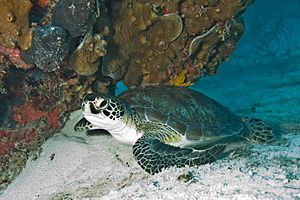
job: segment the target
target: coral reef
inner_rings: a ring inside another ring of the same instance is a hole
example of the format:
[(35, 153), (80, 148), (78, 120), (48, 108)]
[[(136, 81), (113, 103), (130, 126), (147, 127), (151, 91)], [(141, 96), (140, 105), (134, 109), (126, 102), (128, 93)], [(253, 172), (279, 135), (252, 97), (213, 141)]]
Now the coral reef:
[(49, 112), (44, 112), (35, 108), (32, 103), (28, 103), (28, 102), (23, 105), (18, 106), (13, 108), (13, 119), (18, 123), (23, 126), (27, 124), (29, 122), (34, 122), (40, 120), (43, 116), (46, 120), (48, 124), (49, 123), (53, 129), (58, 129), (59, 125), (58, 124), (58, 114), (59, 112), (57, 107)]
[(222, 61), (226, 60), (235, 47), (244, 29), (243, 23), (239, 20), (239, 16), (252, 0), (177, 0), (172, 1), (150, 0), (80, 0), (76, 1), (72, 0), (1, 0), (0, 15), (2, 20), (0, 24), (0, 164), (0, 193), (18, 174), (25, 165), (27, 159), (36, 153), (44, 140), (50, 137), (63, 127), (70, 112), (79, 108), (83, 97), (90, 91), (108, 93), (113, 95), (117, 81), (122, 80), (128, 88), (157, 84), (184, 86), (192, 85), (196, 79), (202, 76), (215, 74), (218, 66)]
[[(151, 84), (172, 84), (184, 86), (192, 84), (198, 77), (215, 74), (217, 67), (224, 59), (225, 61), (234, 48), (243, 31), (243, 24), (238, 19), (239, 16), (248, 5), (252, 2), (251, 0), (243, 1), (236, 0), (224, 1), (226, 0), (214, 1), (201, 0), (199, 1), (192, 0), (180, 1), (143, 1), (126, 0), (122, 1), (116, 1), (111, 4), (112, 14), (114, 19), (113, 24), (114, 34), (108, 43), (112, 43), (119, 49), (114, 52), (108, 49), (107, 58), (104, 56), (102, 67), (103, 74), (117, 80), (123, 79), (125, 84), (129, 87), (134, 87), (143, 86)], [(179, 77), (185, 82), (179, 83), (178, 78)], [(184, 73), (184, 80), (182, 77)]]
[(68, 53), (69, 49), (69, 45), (66, 31), (60, 27), (52, 26), (40, 26), (33, 30), (32, 33), (33, 37), (32, 41), (32, 45), (29, 51), (21, 51), (21, 58), (27, 63), (35, 64), (39, 68), (46, 72), (48, 72), (58, 69), (60, 63)]
[[(121, 2), (113, 2), (112, 9), (114, 21), (113, 28), (115, 32), (113, 36), (111, 36), (114, 44), (110, 46), (116, 47), (117, 50), (112, 50), (108, 49), (108, 59), (105, 55), (102, 65), (102, 71), (103, 75), (108, 76), (116, 80), (120, 80), (124, 75), (127, 69), (126, 67), (129, 59), (130, 53), (134, 47), (132, 47), (134, 36), (139, 32), (145, 30), (151, 25), (153, 20), (158, 17), (152, 14), (151, 8), (145, 6), (135, 1), (126, 0)], [(132, 76), (133, 79), (141, 77), (138, 76)], [(136, 74), (141, 73), (137, 71)]]
[(55, 5), (52, 20), (52, 24), (55, 26), (59, 26), (63, 28), (68, 31), (72, 38), (84, 35), (87, 31), (91, 29), (96, 20), (96, 4), (95, 0), (61, 0)]
[(39, 150), (40, 145), (44, 142), (45, 138), (43, 131), (30, 126), (34, 125), (32, 123), (22, 130), (22, 128), (10, 129), (0, 129), (0, 172), (1, 170), (0, 179), (0, 191), (4, 189), (6, 185), (10, 183), (20, 172), (25, 165), (29, 157), (34, 158), (39, 154)]
[(31, 35), (29, 25), (29, 14), (32, 4), (30, 0), (1, 0), (0, 3), (1, 4), (0, 9), (0, 17), (1, 21), (0, 26), (0, 45), (4, 47), (10, 48), (14, 48), (19, 47), (24, 50), (26, 50), (30, 47), (31, 39)]
[(21, 145), (27, 145), (33, 142), (37, 139), (36, 136), (36, 131), (33, 127), (32, 129), (26, 129), (24, 132), (15, 130), (0, 130), (0, 156), (4, 156), (11, 153), (14, 149), (16, 143), (19, 142), (24, 143)]
[(81, 75), (85, 75), (85, 76), (94, 74), (97, 71), (100, 64), (100, 57), (104, 56), (106, 52), (105, 48), (106, 44), (106, 42), (102, 37), (100, 34), (93, 34), (90, 30), (85, 36), (82, 42), (72, 54), (69, 59), (69, 67)]
[(0, 95), (8, 94), (7, 93), (7, 91), (6, 91), (4, 83), (1, 81), (0, 82)]
[(0, 45), (0, 62), (14, 65), (19, 68), (28, 69), (34, 66), (30, 64), (26, 64), (21, 58), (21, 53), (20, 49), (16, 48), (13, 49), (9, 48), (1, 47)]
[(48, 0), (38, 0), (37, 3), (39, 7), (44, 8), (48, 5), (48, 1), (47, 3)]
[[(25, 165), (27, 159), (31, 155), (41, 146), (42, 142), (51, 136), (60, 129), (61, 129), (67, 118), (69, 111), (76, 109), (80, 103), (80, 92), (76, 92), (82, 83), (78, 81), (74, 83), (73, 79), (77, 78), (73, 73), (66, 70), (61, 70), (60, 73), (44, 73), (41, 69), (33, 68), (26, 70), (10, 66), (12, 67), (4, 68), (5, 73), (1, 73), (0, 80), (1, 86), (5, 92), (0, 94), (0, 110), (2, 114), (0, 116), (0, 132), (5, 132), (5, 137), (0, 135), (0, 141), (1, 145), (0, 150), (0, 166), (1, 170), (0, 181), (0, 190), (4, 188), (20, 171)], [(15, 133), (23, 133), (29, 136), (19, 137), (15, 141)], [(18, 159), (21, 162), (15, 163)], [(34, 133), (30, 132), (34, 129)]]

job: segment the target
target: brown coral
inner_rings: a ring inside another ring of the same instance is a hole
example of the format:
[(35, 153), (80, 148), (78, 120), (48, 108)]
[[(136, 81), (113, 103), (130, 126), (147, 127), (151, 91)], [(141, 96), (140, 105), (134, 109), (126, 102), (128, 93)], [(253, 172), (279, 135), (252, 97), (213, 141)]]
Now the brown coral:
[(120, 80), (124, 75), (127, 69), (127, 63), (133, 49), (133, 45), (132, 40), (134, 39), (135, 35), (142, 31), (145, 31), (153, 22), (157, 17), (150, 7), (136, 1), (129, 0), (120, 1), (114, 2), (113, 8), (114, 21), (113, 26), (115, 33), (109, 42), (110, 43), (115, 43), (108, 46), (115, 46), (117, 47), (108, 49), (108, 57), (104, 57), (102, 65), (102, 71), (103, 75), (108, 76), (116, 80)]
[[(169, 47), (170, 44), (175, 40), (176, 40), (181, 33), (183, 28), (181, 17), (176, 14), (168, 14), (163, 16), (162, 16), (153, 21), (153, 25), (146, 30), (137, 35), (134, 39), (132, 44), (133, 48), (132, 54), (132, 58), (130, 61), (128, 70), (124, 78), (124, 84), (131, 86), (138, 86), (141, 84), (146, 85), (150, 82), (151, 83), (155, 83), (158, 79), (162, 84), (168, 80), (167, 69), (171, 62), (170, 58), (175, 57), (173, 49)], [(133, 78), (132, 74), (136, 74)]]
[(27, 50), (30, 46), (31, 40), (31, 35), (29, 25), (29, 14), (32, 4), (30, 0), (0, 0), (0, 20), (1, 18), (0, 27), (0, 45), (8, 48), (12, 48), (19, 47), (23, 50)]
[(163, 56), (171, 43), (179, 37), (183, 29), (183, 23), (181, 18), (179, 15), (172, 13), (160, 16), (155, 11), (152, 4), (134, 1), (123, 1), (118, 3), (118, 12), (115, 13), (115, 21), (113, 26), (116, 32), (112, 38), (113, 42), (117, 47), (118, 51), (112, 54), (108, 51), (109, 58), (104, 57), (102, 68), (103, 74), (117, 80), (121, 79), (125, 75), (124, 80), (125, 84), (131, 86), (139, 86), (145, 77), (147, 79), (148, 71), (152, 70), (150, 66), (145, 61), (156, 62), (158, 65), (154, 67), (160, 68), (159, 72), (160, 80), (164, 80), (168, 79), (166, 70), (170, 62), (166, 56)]
[(98, 67), (100, 63), (100, 57), (102, 57), (106, 52), (105, 48), (106, 44), (106, 43), (102, 38), (102, 36), (98, 34), (93, 34), (90, 30), (85, 36), (82, 42), (81, 43), (73, 53), (70, 57), (69, 64), (71, 69), (72, 69), (81, 75), (91, 75), (95, 73), (98, 69)]
[(115, 80), (123, 79), (126, 86), (135, 87), (156, 84), (160, 84), (189, 85), (198, 78), (206, 74), (211, 75), (215, 73), (218, 65), (230, 55), (243, 31), (243, 25), (237, 19), (240, 14), (252, 1), (250, 0), (243, 1), (237, 0), (202, 0), (166, 1), (152, 0), (148, 1), (140, 0), (128, 0), (113, 2), (114, 32), (111, 41), (117, 50), (108, 57), (104, 57), (104, 61), (102, 67), (103, 75), (109, 76)]

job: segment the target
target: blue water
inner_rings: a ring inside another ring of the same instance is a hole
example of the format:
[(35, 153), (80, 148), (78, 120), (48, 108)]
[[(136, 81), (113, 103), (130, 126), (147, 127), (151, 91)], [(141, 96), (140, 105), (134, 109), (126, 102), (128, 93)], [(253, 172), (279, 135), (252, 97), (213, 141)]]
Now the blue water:
[(300, 1), (296, 0), (283, 1), (279, 0), (257, 0), (254, 4), (247, 9), (243, 16), (246, 28), (245, 32), (238, 44), (237, 48), (232, 54), (229, 62), (225, 62), (219, 66), (218, 72), (216, 76), (200, 79), (192, 88), (208, 95), (234, 110), (241, 111), (241, 114), (247, 114), (275, 122), (289, 121), (300, 122), (300, 18)]

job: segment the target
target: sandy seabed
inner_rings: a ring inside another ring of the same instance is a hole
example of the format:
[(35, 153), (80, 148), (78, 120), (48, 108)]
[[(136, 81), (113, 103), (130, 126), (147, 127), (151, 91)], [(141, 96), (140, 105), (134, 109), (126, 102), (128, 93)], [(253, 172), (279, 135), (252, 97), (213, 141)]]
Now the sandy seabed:
[(88, 200), (105, 199), (109, 200), (122, 199), (211, 199), (300, 199), (300, 134), (292, 132), (284, 135), (280, 142), (270, 145), (248, 145), (246, 149), (237, 151), (228, 157), (210, 164), (197, 167), (188, 167), (179, 169), (171, 168), (153, 176), (146, 173), (139, 167), (132, 156), (131, 147), (121, 144), (113, 139), (108, 135), (87, 136), (84, 132), (76, 134), (73, 130), (74, 123), (80, 118), (79, 112), (74, 112), (71, 116), (64, 129), (59, 133), (45, 142), (40, 157), (34, 161), (28, 161), (27, 165), (20, 175), (4, 192), (0, 197), (1, 200), (62, 200), (81, 199)]

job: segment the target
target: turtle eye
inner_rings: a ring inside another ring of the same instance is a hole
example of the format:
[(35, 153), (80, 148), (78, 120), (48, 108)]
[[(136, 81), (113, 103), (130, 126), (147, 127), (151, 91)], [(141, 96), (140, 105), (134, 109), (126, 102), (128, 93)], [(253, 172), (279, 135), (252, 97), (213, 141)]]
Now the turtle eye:
[(99, 107), (102, 108), (106, 107), (108, 103), (107, 100), (103, 100), (100, 104)]
[(84, 97), (84, 101), (94, 101), (97, 97), (98, 96), (94, 93), (90, 93), (86, 94), (86, 96)]

